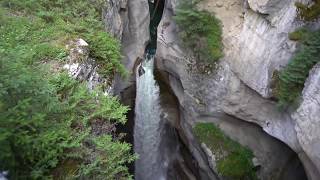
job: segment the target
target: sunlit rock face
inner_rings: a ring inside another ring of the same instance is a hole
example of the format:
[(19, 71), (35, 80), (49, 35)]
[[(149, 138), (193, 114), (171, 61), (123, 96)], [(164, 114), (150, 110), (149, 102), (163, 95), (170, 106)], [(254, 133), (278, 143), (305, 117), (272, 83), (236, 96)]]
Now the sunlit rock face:
[(296, 18), (296, 9), (294, 0), (267, 0), (263, 1), (251, 0), (248, 2), (249, 6), (245, 13), (241, 31), (238, 36), (230, 37), (232, 46), (233, 46), (226, 55), (227, 59), (233, 70), (244, 83), (264, 97), (270, 97), (271, 93), (270, 84), (272, 77), (274, 71), (279, 69), (286, 65), (294, 52), (296, 43), (288, 39), (288, 33), (292, 32), (298, 27), (304, 24)]
[(243, 82), (252, 89), (259, 93), (262, 97), (271, 97), (270, 83), (274, 70), (278, 70), (282, 67), (286, 65), (296, 48), (296, 43), (288, 39), (288, 34), (304, 24), (296, 18), (296, 9), (294, 0), (251, 0), (247, 1), (239, 0), (229, 0), (225, 1), (213, 1), (203, 2), (200, 7), (216, 14), (223, 24), (223, 38), (225, 49), (225, 57), (232, 69)]
[(262, 14), (270, 14), (274, 13), (279, 10), (280, 10), (287, 4), (291, 2), (291, 0), (248, 0), (248, 3), (253, 10)]

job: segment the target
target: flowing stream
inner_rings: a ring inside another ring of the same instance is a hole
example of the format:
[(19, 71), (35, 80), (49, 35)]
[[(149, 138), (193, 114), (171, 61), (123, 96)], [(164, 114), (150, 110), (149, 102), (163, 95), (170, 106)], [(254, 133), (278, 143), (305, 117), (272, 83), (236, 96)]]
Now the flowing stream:
[(135, 180), (162, 180), (166, 179), (166, 161), (163, 160), (160, 150), (161, 138), (161, 119), (160, 117), (161, 111), (159, 103), (159, 87), (156, 83), (153, 73), (154, 65), (154, 56), (147, 53), (145, 59), (137, 70), (137, 83), (136, 104), (135, 108), (134, 147), (135, 152), (139, 155), (139, 159), (135, 163)]
[(149, 1), (150, 19), (150, 41), (146, 49), (146, 53), (143, 61), (137, 69), (136, 76), (136, 91), (135, 114), (134, 137), (134, 150), (139, 156), (135, 163), (135, 180), (167, 180), (167, 172), (169, 161), (167, 143), (165, 129), (161, 117), (162, 114), (159, 100), (160, 89), (156, 82), (154, 75), (154, 55), (156, 51), (157, 37), (157, 28), (162, 16), (165, 0), (158, 0), (154, 1)]

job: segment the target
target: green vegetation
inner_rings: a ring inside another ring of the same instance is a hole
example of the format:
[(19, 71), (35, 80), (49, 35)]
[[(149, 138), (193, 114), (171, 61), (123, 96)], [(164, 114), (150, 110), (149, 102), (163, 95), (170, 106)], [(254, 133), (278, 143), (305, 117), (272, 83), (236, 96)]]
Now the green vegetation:
[(216, 62), (223, 56), (222, 33), (221, 23), (215, 16), (205, 11), (201, 11), (197, 10), (196, 5), (198, 3), (183, 2), (177, 10), (175, 18), (174, 18), (180, 28), (181, 32), (179, 34), (182, 40), (186, 47), (191, 49), (194, 53), (195, 57), (201, 62), (210, 63), (214, 64)]
[(295, 4), (297, 8), (299, 15), (300, 18), (306, 21), (313, 21), (317, 20), (320, 16), (320, 0), (314, 0), (314, 2), (310, 5), (305, 5), (299, 2), (296, 2)]
[(234, 179), (240, 180), (249, 179), (256, 179), (254, 168), (252, 162), (253, 155), (251, 151), (247, 148), (242, 146), (238, 143), (225, 136), (221, 130), (212, 123), (197, 123), (193, 130), (196, 136), (200, 142), (205, 143), (208, 147), (214, 154), (217, 160), (217, 169), (219, 174), (224, 177)]
[[(124, 75), (126, 73), (123, 66), (120, 62), (120, 55), (119, 51), (120, 47), (119, 42), (111, 37), (105, 32), (101, 18), (101, 7), (103, 7), (103, 0), (94, 0), (90, 1), (80, 0), (59, 0), (55, 1), (47, 0), (0, 0), (1, 6), (1, 22), (2, 34), (6, 33), (10, 33), (10, 42), (5, 42), (14, 45), (23, 43), (27, 43), (30, 48), (35, 54), (42, 53), (51, 53), (48, 58), (52, 58), (52, 56), (58, 56), (63, 54), (65, 44), (69, 41), (77, 37), (83, 38), (90, 44), (90, 54), (97, 59), (100, 66), (100, 72), (107, 77), (113, 76), (116, 71)], [(39, 57), (30, 57), (30, 59), (39, 60)]]
[(125, 164), (134, 160), (134, 157), (130, 153), (131, 146), (112, 138), (111, 133), (115, 133), (110, 130), (98, 136), (94, 135), (90, 125), (100, 119), (107, 127), (111, 127), (118, 123), (126, 123), (125, 115), (127, 108), (123, 106), (114, 98), (103, 96), (102, 91), (89, 92), (85, 86), (70, 78), (65, 73), (51, 77), (50, 73), (46, 74), (34, 68), (21, 63), (19, 59), (7, 59), (15, 56), (8, 56), (0, 60), (1, 69), (0, 90), (0, 124), (1, 128), (0, 135), (0, 146), (1, 151), (0, 158), (1, 162), (0, 169), (5, 170), (10, 170), (11, 178), (15, 179), (19, 178), (46, 179), (51, 175), (52, 170), (68, 161), (73, 160), (79, 164), (74, 164), (76, 170), (70, 174), (63, 176), (82, 177), (93, 177), (97, 179), (113, 178), (120, 174), (125, 177), (129, 177)]
[(127, 72), (124, 66), (121, 64), (120, 59), (121, 58), (119, 42), (115, 39), (113, 38), (109, 35), (102, 31), (94, 34), (90, 34), (87, 38), (88, 41), (91, 46), (90, 47), (90, 56), (95, 58), (100, 66), (101, 67), (99, 73), (105, 76), (105, 77), (109, 77), (114, 74), (118, 72), (124, 76), (126, 76)]
[(0, 117), (0, 170), (9, 170), (10, 179), (125, 179), (130, 178), (126, 165), (134, 160), (135, 156), (131, 154), (131, 145), (122, 142), (120, 137), (115, 131), (115, 126), (126, 122), (125, 114), (128, 108), (121, 105), (116, 98), (104, 96), (100, 88), (92, 92), (87, 91), (86, 86), (70, 78), (64, 73), (52, 73), (45, 64), (49, 62), (59, 63), (65, 60), (67, 53), (65, 49), (65, 43), (77, 37), (84, 37), (86, 41), (90, 42), (90, 54), (97, 59), (102, 68), (104, 75), (113, 76), (114, 72), (123, 72), (123, 68), (119, 61), (119, 43), (103, 32), (103, 26), (100, 20), (100, 11), (101, 5), (100, 1), (68, 0), (58, 0), (54, 1), (48, 0), (0, 0)]
[(307, 37), (310, 33), (310, 31), (308, 29), (304, 28), (299, 28), (301, 29), (297, 29), (296, 31), (289, 33), (289, 39), (293, 41), (301, 41), (307, 39)]
[(309, 74), (309, 72), (316, 63), (320, 62), (320, 30), (314, 32), (310, 32), (306, 30), (302, 29), (294, 33), (294, 39), (300, 40), (302, 44), (298, 51), (290, 61), (288, 65), (282, 70), (280, 71), (279, 76), (279, 80), (277, 89), (276, 96), (279, 100), (280, 107), (285, 107), (291, 105), (298, 105), (298, 100), (304, 87), (304, 84)]

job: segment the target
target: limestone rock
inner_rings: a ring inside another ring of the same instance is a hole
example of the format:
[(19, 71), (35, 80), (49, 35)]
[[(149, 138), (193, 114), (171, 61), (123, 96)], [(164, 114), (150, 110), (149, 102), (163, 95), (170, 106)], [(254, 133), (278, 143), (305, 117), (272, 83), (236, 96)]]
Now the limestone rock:
[(308, 79), (305, 84), (305, 87), (303, 91), (302, 102), (300, 106), (296, 112), (292, 116), (296, 123), (295, 127), (297, 132), (298, 139), (304, 151), (309, 157), (311, 161), (315, 164), (318, 169), (320, 169), (320, 64), (317, 64), (311, 71)]
[(219, 1), (217, 1), (216, 4), (216, 6), (220, 8), (223, 7), (223, 2)]
[(115, 37), (119, 39), (122, 39), (123, 30), (125, 25), (125, 20), (124, 18), (126, 13), (127, 7), (127, 0), (107, 0), (106, 2), (107, 4), (105, 8), (104, 6), (103, 12), (103, 16), (105, 23), (106, 30), (110, 33)]
[(96, 87), (103, 84), (105, 85), (105, 89), (104, 89), (106, 93), (110, 93), (111, 92), (110, 79), (102, 78), (98, 73), (98, 66), (93, 58), (89, 57), (89, 46), (87, 42), (86, 42), (82, 39), (77, 39), (73, 41), (71, 41), (67, 46), (68, 51), (69, 49), (69, 55), (67, 59), (67, 64), (66, 64), (62, 67), (67, 70), (70, 76), (80, 81), (87, 81), (87, 85), (90, 90), (92, 90)]
[(254, 167), (258, 167), (262, 165), (261, 164), (259, 160), (255, 157), (253, 159), (252, 157), (252, 162), (254, 166)]
[[(303, 151), (296, 132), (295, 124), (289, 113), (279, 111), (275, 102), (265, 98), (270, 96), (269, 83), (273, 70), (278, 69), (287, 63), (295, 49), (295, 44), (288, 39), (288, 33), (301, 24), (295, 19), (296, 13), (293, 2), (280, 6), (280, 10), (271, 14), (267, 17), (259, 12), (245, 9), (244, 19), (238, 16), (243, 11), (242, 4), (235, 0), (228, 0), (224, 2), (230, 9), (219, 8), (215, 6), (216, 1), (201, 2), (199, 7), (214, 13), (223, 23), (223, 42), (225, 46), (225, 56), (212, 74), (199, 74), (188, 71), (189, 67), (194, 65), (194, 59), (186, 49), (182, 48), (177, 31), (177, 26), (172, 19), (175, 9), (175, 1), (169, 0), (161, 22), (158, 28), (158, 47), (156, 57), (156, 64), (158, 69), (169, 74), (169, 84), (177, 97), (180, 105), (183, 110), (182, 130), (191, 142), (192, 136), (188, 134), (190, 126), (204, 118), (211, 122), (216, 118), (226, 122), (228, 115), (238, 120), (252, 123), (261, 127), (265, 134), (261, 131), (260, 137), (269, 135), (283, 142), (289, 146), (279, 144), (278, 147), (285, 146), (288, 151), (288, 146), (298, 154), (303, 164), (308, 167), (308, 174), (318, 173), (314, 165), (310, 164), (307, 156), (303, 155)], [(278, 167), (285, 167), (286, 158), (290, 158), (288, 153), (283, 154), (282, 165), (280, 165), (280, 158), (270, 158), (268, 152), (253, 145), (254, 139), (250, 142), (242, 140), (251, 138), (253, 132), (245, 131), (249, 134), (242, 133), (247, 137), (233, 138), (245, 145), (249, 144), (264, 162), (272, 161), (272, 165), (265, 167), (260, 173), (260, 177), (266, 177)], [(198, 146), (190, 142), (189, 148), (197, 152)], [(230, 132), (235, 132), (237, 127), (230, 125)], [(202, 157), (193, 153), (197, 160), (202, 161)], [(284, 151), (280, 149), (274, 149), (274, 152)]]
[[(137, 60), (143, 57), (145, 49), (149, 40), (149, 20), (150, 22), (148, 0), (130, 0), (126, 2), (127, 6), (127, 9), (123, 10), (121, 15), (123, 24), (122, 28), (122, 49), (123, 59), (122, 61), (129, 73), (135, 74), (134, 70), (135, 64)], [(122, 77), (117, 75), (115, 78), (114, 94), (118, 95), (122, 93), (124, 89), (125, 89), (133, 85), (136, 77), (132, 76), (128, 79), (122, 79)], [(113, 0), (116, 2), (118, 0)]]
[[(215, 5), (216, 1), (201, 1), (199, 7), (213, 13), (220, 19), (223, 26), (223, 39), (225, 59), (228, 61), (233, 71), (244, 83), (264, 97), (270, 97), (271, 93), (270, 84), (273, 72), (284, 67), (288, 62), (295, 50), (296, 44), (288, 39), (288, 34), (304, 24), (296, 16), (295, 0), (246, 0), (242, 1), (236, 0), (227, 0), (223, 1), (223, 5), (229, 8), (217, 8)], [(302, 2), (308, 2), (308, 0), (302, 0)]]
[(87, 42), (80, 38), (69, 42), (66, 46), (66, 47), (69, 51), (69, 56), (68, 58), (71, 63), (79, 62), (84, 61), (89, 57), (89, 46)]
[(241, 80), (264, 97), (271, 97), (270, 82), (272, 77), (272, 73), (286, 65), (295, 50), (295, 43), (288, 39), (288, 33), (293, 31), (302, 24), (296, 20), (296, 9), (293, 1), (287, 2), (285, 6), (283, 6), (279, 9), (273, 7), (272, 4), (283, 4), (270, 0), (268, 1), (249, 1), (249, 5), (258, 8), (256, 9), (265, 13), (272, 10), (277, 11), (269, 16), (265, 16), (257, 12), (251, 10), (247, 10), (244, 16), (244, 20), (241, 31), (238, 36), (231, 36), (226, 44), (226, 58), (233, 70)]
[[(177, 27), (173, 19), (179, 0), (167, 0), (163, 17), (158, 29), (158, 47), (156, 57), (156, 65), (158, 70), (167, 74), (169, 85), (178, 99), (180, 114), (179, 132), (186, 146), (190, 149), (193, 156), (198, 163), (201, 170), (203, 179), (216, 179), (216, 174), (212, 169), (213, 165), (208, 164), (208, 157), (192, 135), (192, 126), (201, 119), (206, 119), (210, 122), (214, 122), (218, 119), (225, 124), (224, 131), (229, 133), (233, 139), (253, 149), (262, 166), (269, 160), (269, 164), (261, 169), (260, 176), (266, 177), (280, 167), (286, 167), (286, 163), (292, 153), (289, 147), (298, 154), (310, 178), (315, 180), (320, 171), (319, 164), (318, 144), (319, 140), (309, 123), (303, 123), (307, 120), (317, 124), (319, 120), (305, 115), (305, 111), (319, 113), (316, 105), (312, 105), (311, 111), (309, 105), (316, 102), (304, 98), (303, 104), (292, 118), (289, 112), (281, 112), (276, 108), (276, 103), (267, 98), (271, 97), (270, 83), (273, 72), (282, 68), (288, 63), (296, 48), (296, 44), (288, 39), (288, 33), (303, 25), (296, 17), (295, 0), (232, 0), (218, 1), (210, 0), (201, 2), (198, 8), (207, 10), (215, 14), (221, 20), (223, 27), (223, 40), (225, 56), (214, 72), (205, 74), (191, 73), (188, 69), (194, 65), (195, 60), (190, 53), (179, 44), (180, 40), (177, 31)], [(115, 25), (110, 29), (121, 29), (121, 37), (124, 57), (123, 61), (129, 72), (133, 72), (139, 59), (143, 56), (146, 45), (149, 39), (149, 21), (148, 0), (132, 0), (122, 3), (110, 0), (115, 8), (113, 12), (121, 17), (109, 22)], [(120, 94), (134, 84), (135, 79), (133, 75), (129, 80), (123, 81), (120, 77), (116, 78), (115, 93)], [(271, 137), (281, 140), (286, 146), (275, 140)], [(234, 119), (233, 123), (228, 123), (228, 118)], [(270, 157), (270, 152), (280, 155)], [(317, 97), (314, 90), (312, 97)], [(269, 145), (261, 146), (262, 142)], [(301, 2), (308, 2), (308, 0), (301, 0)], [(311, 131), (306, 133), (308, 127)], [(259, 141), (255, 142), (257, 136)], [(238, 128), (240, 123), (242, 128)]]
[(275, 12), (283, 7), (285, 4), (290, 3), (290, 0), (248, 0), (248, 3), (251, 9), (257, 12), (264, 14), (269, 14)]
[(201, 146), (208, 157), (209, 163), (210, 168), (214, 170), (215, 171), (217, 171), (216, 166), (216, 160), (215, 156), (212, 151), (208, 148), (206, 144), (202, 143), (201, 142)]

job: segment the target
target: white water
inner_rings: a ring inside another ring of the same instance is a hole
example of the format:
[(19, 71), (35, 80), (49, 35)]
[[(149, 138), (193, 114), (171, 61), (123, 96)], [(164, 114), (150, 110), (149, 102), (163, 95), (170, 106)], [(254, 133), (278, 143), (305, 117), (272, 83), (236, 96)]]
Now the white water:
[(168, 163), (163, 159), (160, 151), (161, 133), (160, 115), (161, 113), (159, 101), (159, 86), (157, 85), (153, 75), (154, 57), (150, 55), (143, 62), (141, 66), (146, 72), (139, 77), (139, 68), (137, 68), (136, 78), (137, 82), (136, 102), (135, 111), (134, 141), (134, 148), (135, 152), (139, 155), (139, 159), (135, 163), (135, 180), (166, 180), (167, 169)]

